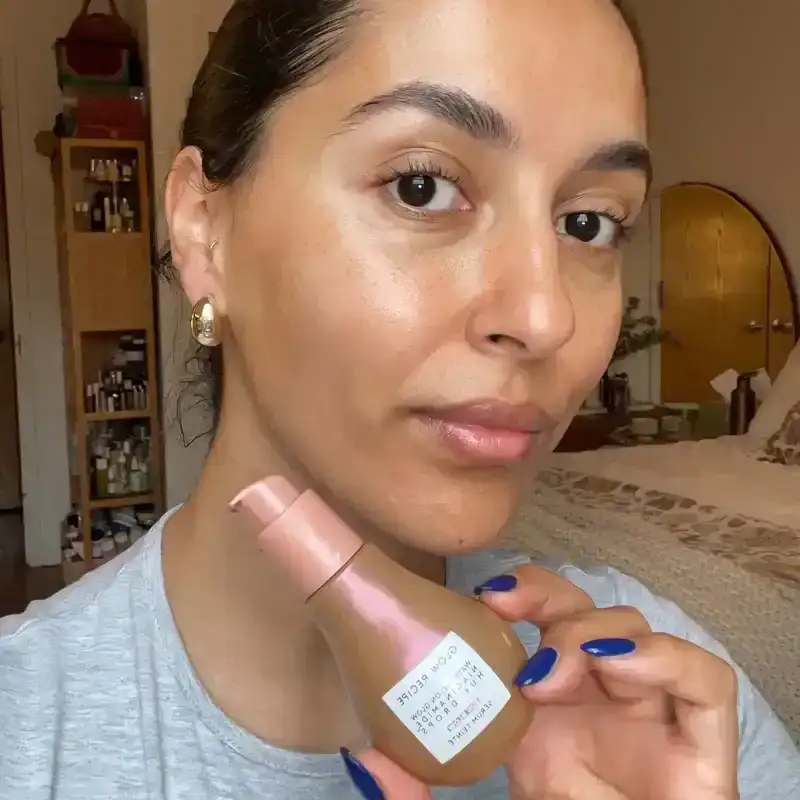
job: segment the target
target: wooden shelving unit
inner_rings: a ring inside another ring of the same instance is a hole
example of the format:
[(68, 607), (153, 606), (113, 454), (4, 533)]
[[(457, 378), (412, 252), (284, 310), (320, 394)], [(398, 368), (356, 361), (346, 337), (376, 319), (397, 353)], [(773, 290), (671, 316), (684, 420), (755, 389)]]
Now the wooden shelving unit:
[[(138, 141), (59, 139), (44, 133), (35, 139), (38, 151), (51, 159), (54, 183), (66, 382), (66, 400), (70, 438), (73, 504), (80, 516), (84, 565), (90, 568), (98, 563), (93, 557), (93, 532), (99, 515), (127, 507), (163, 512), (163, 444), (159, 404), (155, 298), (151, 262), (150, 204), (146, 145)], [(103, 220), (101, 229), (91, 230), (93, 211), (101, 205), (112, 214)], [(111, 468), (100, 474), (107, 441)], [(113, 171), (96, 168), (99, 163), (114, 165)], [(105, 388), (98, 393), (96, 387), (105, 380)], [(108, 196), (108, 204), (99, 203)]]

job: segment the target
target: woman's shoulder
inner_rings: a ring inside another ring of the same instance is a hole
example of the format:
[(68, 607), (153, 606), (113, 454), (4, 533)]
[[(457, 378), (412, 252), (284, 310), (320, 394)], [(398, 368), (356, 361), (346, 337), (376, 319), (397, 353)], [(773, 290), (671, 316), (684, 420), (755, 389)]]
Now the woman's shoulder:
[[(32, 602), (22, 613), (0, 618), (0, 667), (22, 659), (32, 664), (36, 663), (47, 664), (49, 660), (41, 658), (43, 650), (56, 649), (65, 656), (72, 649), (82, 651), (107, 635), (119, 630), (118, 623), (130, 614), (132, 596), (148, 591), (143, 578), (152, 548), (159, 532), (154, 530), (126, 552), (104, 565), (87, 573), (79, 580), (46, 599)], [(148, 603), (142, 598), (143, 605)]]

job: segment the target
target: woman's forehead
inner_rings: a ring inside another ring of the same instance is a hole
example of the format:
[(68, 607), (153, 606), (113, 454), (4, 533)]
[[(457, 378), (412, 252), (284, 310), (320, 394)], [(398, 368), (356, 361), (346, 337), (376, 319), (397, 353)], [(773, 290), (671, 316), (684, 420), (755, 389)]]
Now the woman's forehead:
[(297, 119), (308, 125), (310, 113), (330, 136), (390, 111), (416, 110), (464, 129), (468, 128), (489, 144), (517, 143), (525, 149), (536, 149), (538, 160), (574, 160), (589, 156), (594, 150), (619, 142), (644, 142), (646, 133), (644, 99), (638, 52), (629, 31), (610, 0), (416, 0), (411, 4), (392, 0), (374, 0), (381, 12), (362, 15), (342, 56), (334, 61), (321, 81), (310, 87)]

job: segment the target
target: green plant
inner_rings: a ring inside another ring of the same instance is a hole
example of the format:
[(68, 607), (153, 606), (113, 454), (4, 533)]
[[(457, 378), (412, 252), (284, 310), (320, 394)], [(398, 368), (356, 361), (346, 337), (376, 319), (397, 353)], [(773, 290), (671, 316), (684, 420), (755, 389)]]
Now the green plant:
[(668, 334), (660, 330), (655, 317), (638, 313), (641, 304), (640, 297), (628, 297), (626, 306), (622, 316), (620, 332), (611, 362), (612, 364), (628, 356), (648, 349), (663, 342), (669, 338)]

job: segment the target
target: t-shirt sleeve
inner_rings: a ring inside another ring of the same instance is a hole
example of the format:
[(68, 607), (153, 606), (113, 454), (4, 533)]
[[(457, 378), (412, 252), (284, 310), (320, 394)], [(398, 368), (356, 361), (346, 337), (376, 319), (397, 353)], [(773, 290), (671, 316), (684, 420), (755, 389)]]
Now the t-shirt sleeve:
[(653, 630), (681, 637), (728, 661), (736, 670), (739, 687), (739, 716), (740, 728), (739, 779), (741, 800), (800, 800), (800, 754), (780, 721), (760, 693), (722, 645), (672, 602), (655, 595), (637, 580), (613, 570), (608, 570), (616, 585), (616, 605), (634, 606), (641, 611)]

